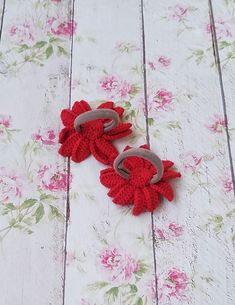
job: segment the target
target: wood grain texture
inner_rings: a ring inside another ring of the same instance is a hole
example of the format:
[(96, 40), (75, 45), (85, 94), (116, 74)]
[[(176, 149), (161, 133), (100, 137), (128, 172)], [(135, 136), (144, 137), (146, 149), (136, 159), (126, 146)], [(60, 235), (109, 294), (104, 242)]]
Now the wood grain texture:
[(235, 117), (235, 109), (233, 100), (234, 92), (234, 70), (235, 66), (234, 59), (235, 55), (234, 48), (234, 23), (235, 25), (234, 16), (235, 2), (232, 0), (225, 0), (221, 1), (212, 1), (212, 11), (214, 19), (214, 26), (216, 34), (216, 38), (218, 51), (218, 63), (220, 70), (220, 77), (221, 97), (224, 104), (224, 112), (227, 119), (228, 141), (230, 152), (230, 161), (233, 168), (231, 168), (232, 174), (232, 180), (228, 180), (228, 184), (233, 183), (233, 189), (235, 182), (234, 176), (235, 158), (235, 144), (234, 135), (235, 131), (234, 127)]
[[(234, 221), (235, 217), (231, 164), (235, 149), (234, 132), (234, 53), (234, 0), (184, 0), (178, 1), (142, 0), (32, 0), (0, 0), (0, 18), (4, 16), (0, 52), (0, 288), (0, 305), (186, 305), (233, 305), (235, 297), (234, 245), (235, 241)], [(182, 178), (172, 183), (175, 193), (174, 202), (170, 203), (165, 199), (153, 215), (145, 213), (138, 217), (131, 215), (131, 206), (123, 207), (113, 204), (106, 188), (99, 183), (99, 173), (104, 167), (91, 156), (80, 164), (59, 157), (57, 139), (62, 126), (59, 115), (63, 108), (71, 108), (73, 101), (86, 99), (94, 108), (105, 101), (112, 100), (125, 109), (123, 120), (133, 123), (133, 135), (114, 142), (120, 153), (126, 145), (137, 147), (149, 141), (152, 149), (160, 158), (175, 161), (175, 166), (182, 174)], [(218, 58), (222, 67), (218, 74)], [(232, 149), (229, 153), (228, 139)], [(218, 55), (215, 49), (215, 43), (218, 47)], [(228, 118), (227, 127), (225, 111)]]
[[(206, 63), (195, 60), (199, 50), (207, 50), (207, 59), (210, 64), (214, 62), (212, 43), (208, 27), (209, 21), (209, 10), (207, 1), (186, 1), (180, 4), (176, 1), (167, 2), (153, 1), (145, 1), (145, 29), (147, 60), (149, 61), (147, 79), (149, 102), (149, 116), (151, 124), (150, 129), (151, 148), (162, 157), (174, 160), (183, 175), (183, 179), (176, 186), (176, 202), (170, 205), (165, 203), (161, 210), (155, 214), (155, 225), (158, 229), (155, 243), (158, 275), (158, 290), (159, 304), (212, 304), (232, 304), (234, 299), (234, 272), (233, 221), (231, 217), (234, 205), (233, 192), (228, 192), (223, 186), (223, 179), (230, 175), (230, 164), (224, 127), (223, 108), (220, 92), (220, 86), (217, 71)], [(177, 271), (184, 285), (173, 294), (168, 291), (162, 282), (165, 277), (172, 277), (171, 270)], [(153, 68), (151, 62), (162, 54), (171, 60), (168, 68), (163, 71)], [(168, 240), (163, 236), (169, 231), (171, 222), (184, 229), (178, 238)], [(220, 123), (223, 130), (218, 130)]]
[[(155, 286), (151, 232), (151, 218), (148, 213), (137, 218), (132, 216), (128, 208), (121, 208), (112, 204), (107, 194), (107, 190), (99, 182), (99, 171), (105, 167), (91, 157), (79, 164), (71, 163), (71, 172), (73, 179), (70, 192), (70, 222), (68, 231), (66, 283), (66, 290), (65, 304), (133, 304), (155, 304), (155, 296), (151, 289)], [(138, 101), (143, 99), (142, 47), (140, 6), (134, 1), (118, 1), (112, 2), (105, 0), (99, 1), (91, 0), (87, 1), (75, 1), (75, 20), (79, 25), (79, 30), (74, 39), (72, 81), (73, 85), (72, 100), (86, 99), (94, 107), (103, 101), (112, 99), (119, 104), (126, 108), (126, 114), (133, 123), (135, 129), (134, 136), (114, 143), (121, 150), (128, 144), (136, 145), (145, 143), (146, 139), (145, 122), (144, 113), (137, 109)]]
[(59, 43), (66, 53), (70, 53), (70, 37), (63, 37), (61, 42), (59, 36), (54, 36), (48, 27), (48, 19), (52, 17), (64, 19), (70, 19), (70, 3), (53, 4), (40, 1), (7, 1), (4, 18), (4, 25), (2, 34), (1, 49), (3, 55), (1, 59), (0, 93), (1, 131), (0, 149), (1, 153), (1, 204), (0, 233), (1, 237), (0, 260), (1, 275), (0, 280), (0, 286), (1, 304), (8, 305), (20, 304), (25, 305), (34, 304), (61, 305), (63, 292), (64, 230), (64, 217), (66, 205), (66, 187), (56, 182), (55, 177), (62, 182), (61, 178), (66, 172), (66, 162), (57, 153), (58, 146), (56, 138), (60, 128), (59, 112), (68, 105), (69, 87), (69, 79), (68, 75), (70, 60), (69, 55), (57, 57), (57, 47), (53, 44), (53, 51), (50, 43)]

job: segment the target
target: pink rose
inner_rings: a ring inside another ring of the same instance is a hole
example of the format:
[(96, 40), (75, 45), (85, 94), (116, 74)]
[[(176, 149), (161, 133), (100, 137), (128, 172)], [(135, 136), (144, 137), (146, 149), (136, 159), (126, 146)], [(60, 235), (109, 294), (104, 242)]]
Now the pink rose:
[(117, 248), (113, 248), (109, 249), (105, 249), (100, 255), (101, 263), (102, 264), (104, 268), (109, 269), (112, 273), (111, 272), (112, 277), (112, 281), (114, 281), (119, 278), (121, 278), (125, 280), (130, 280), (134, 273), (138, 272), (140, 268), (140, 265), (138, 261), (137, 261), (129, 255), (125, 253), (121, 253)]
[[(232, 37), (232, 35), (231, 31), (229, 27), (226, 23), (222, 18), (217, 18), (215, 21), (216, 35), (218, 40), (224, 39), (228, 37)], [(207, 24), (206, 29), (207, 33), (211, 34), (212, 30), (212, 26), (211, 24)]]
[(169, 226), (169, 228), (175, 237), (178, 237), (182, 235), (184, 231), (183, 227), (175, 223), (171, 223)]
[(101, 88), (105, 91), (106, 91), (109, 97), (112, 98), (117, 98), (122, 99), (127, 98), (132, 94), (134, 87), (133, 89), (133, 85), (130, 84), (124, 80), (121, 80), (116, 77), (112, 75), (108, 76), (105, 76), (105, 77), (101, 79), (100, 84)]
[[(41, 187), (42, 187), (47, 190), (56, 192), (59, 191), (65, 191), (67, 190), (68, 176), (67, 170), (65, 169), (60, 170), (58, 167), (55, 167), (51, 165), (48, 166), (44, 165), (38, 170), (38, 177), (40, 180)], [(70, 182), (71, 180), (71, 175), (69, 178)]]
[(0, 202), (10, 202), (14, 201), (22, 196), (22, 182), (20, 178), (12, 171), (8, 171), (5, 167), (0, 167)]
[(16, 43), (22, 44), (23, 43), (29, 43), (34, 41), (34, 29), (32, 25), (28, 22), (23, 22), (25, 23), (14, 25), (12, 25), (9, 30), (9, 33), (10, 37), (16, 41)]
[(172, 269), (172, 270), (168, 272), (168, 279), (167, 277), (165, 284), (163, 285), (169, 289), (168, 295), (176, 297), (184, 296), (182, 295), (184, 291), (188, 286), (189, 282), (186, 273), (182, 272), (175, 268)]
[(140, 264), (135, 259), (128, 255), (124, 255), (121, 260), (119, 265), (118, 268), (123, 274), (125, 280), (130, 280), (133, 274), (139, 271), (140, 268)]
[(118, 81), (116, 77), (112, 76), (105, 76), (100, 82), (101, 88), (107, 92), (110, 93), (113, 91), (115, 91), (118, 87)]
[(120, 262), (121, 258), (121, 254), (119, 252), (116, 248), (111, 248), (113, 249), (107, 249), (102, 252), (100, 256), (101, 260), (101, 264), (106, 268), (112, 270), (116, 268)]
[(187, 299), (186, 294), (187, 288), (188, 290), (189, 280), (185, 272), (183, 272), (175, 268), (174, 268), (168, 272), (167, 278), (163, 280), (163, 281), (159, 287), (159, 299), (160, 299), (166, 304), (171, 304), (170, 300), (173, 298), (180, 300), (178, 301), (183, 301)]
[(214, 118), (214, 119), (211, 124), (206, 127), (214, 133), (222, 133), (225, 128), (226, 128), (226, 124), (224, 118), (219, 115), (215, 115)]
[(160, 56), (158, 59), (158, 63), (159, 62), (161, 66), (166, 67), (170, 65), (171, 64), (171, 60), (168, 58), (164, 56)]
[(56, 143), (55, 138), (56, 140), (56, 137), (55, 132), (51, 129), (42, 129), (44, 130), (39, 129), (38, 132), (32, 135), (32, 139), (37, 142), (39, 142), (45, 145), (55, 145)]
[(171, 63), (171, 60), (168, 58), (164, 56), (159, 56), (156, 60), (148, 61), (147, 60), (147, 65), (148, 65), (150, 70), (155, 70), (159, 67), (160, 68), (164, 68), (168, 67)]
[(0, 114), (0, 129), (1, 127), (8, 128), (9, 128), (11, 123), (11, 116), (7, 115), (4, 115)]
[(156, 70), (157, 66), (156, 63), (155, 63), (152, 61), (148, 61), (147, 64), (149, 66), (150, 70)]
[(173, 97), (172, 92), (169, 91), (165, 89), (159, 89), (154, 96), (152, 101), (154, 109), (156, 110), (160, 109), (165, 110), (167, 110), (167, 108), (172, 101)]
[(231, 179), (227, 178), (226, 178), (224, 179), (223, 180), (223, 186), (226, 192), (231, 192), (233, 189), (233, 183)]
[(183, 19), (187, 16), (188, 8), (182, 6), (178, 4), (173, 7), (171, 7), (169, 8), (170, 12), (170, 17), (176, 20), (181, 21)]
[(51, 32), (55, 35), (60, 36), (70, 36), (74, 34), (76, 30), (77, 26), (76, 22), (74, 21), (66, 21), (62, 22), (54, 17), (53, 17), (48, 20), (48, 24), (49, 24), (51, 28)]
[(163, 241), (167, 239), (166, 238), (163, 232), (163, 230), (156, 228), (154, 230), (155, 236), (159, 239)]
[(192, 170), (190, 171), (195, 171), (200, 164), (202, 160), (202, 157), (198, 155), (197, 154), (192, 152), (189, 152), (183, 155), (182, 154), (184, 168), (187, 169)]

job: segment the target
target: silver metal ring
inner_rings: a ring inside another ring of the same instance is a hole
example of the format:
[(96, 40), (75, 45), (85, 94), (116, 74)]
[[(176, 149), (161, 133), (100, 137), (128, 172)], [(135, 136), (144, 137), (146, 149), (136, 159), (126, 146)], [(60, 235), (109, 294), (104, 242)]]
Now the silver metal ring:
[(127, 157), (136, 156), (141, 157), (151, 162), (153, 165), (157, 170), (157, 172), (153, 177), (149, 183), (154, 184), (161, 180), (164, 170), (163, 164), (160, 158), (155, 154), (151, 151), (143, 148), (132, 148), (130, 149), (125, 151), (118, 155), (114, 161), (114, 165), (113, 165), (116, 172), (121, 176), (126, 179), (129, 179), (129, 172), (125, 169), (121, 166), (123, 166), (123, 162)]
[(80, 132), (81, 130), (81, 125), (89, 121), (95, 120), (98, 119), (111, 119), (111, 121), (107, 123), (104, 124), (104, 131), (106, 132), (111, 130), (118, 126), (119, 122), (119, 115), (114, 110), (110, 109), (94, 109), (96, 110), (91, 110), (83, 113), (77, 117), (76, 118), (74, 121), (74, 127), (77, 132)]

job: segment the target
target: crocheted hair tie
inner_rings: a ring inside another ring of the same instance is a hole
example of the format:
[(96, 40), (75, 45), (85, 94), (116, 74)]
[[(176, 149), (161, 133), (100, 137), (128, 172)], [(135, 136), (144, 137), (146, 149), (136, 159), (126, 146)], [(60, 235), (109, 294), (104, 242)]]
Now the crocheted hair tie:
[(74, 123), (74, 127), (77, 132), (81, 132), (81, 124), (85, 123), (89, 121), (100, 119), (106, 119), (104, 118), (111, 119), (111, 121), (104, 124), (104, 132), (106, 132), (116, 128), (119, 123), (119, 117), (117, 113), (114, 110), (110, 109), (97, 109), (95, 110), (91, 110), (84, 113), (80, 115), (75, 119)]
[(152, 184), (156, 183), (161, 180), (163, 173), (164, 170), (162, 162), (160, 158), (155, 154), (149, 150), (142, 148), (131, 148), (118, 155), (117, 157), (114, 161), (114, 168), (117, 173), (121, 176), (127, 179), (131, 178), (130, 177), (129, 171), (127, 169), (123, 168), (123, 161), (128, 157), (134, 156), (138, 156), (143, 158), (149, 161), (154, 165), (157, 170), (157, 172), (153, 177), (150, 182), (150, 184)]
[(87, 158), (91, 154), (99, 161), (104, 164), (111, 165), (118, 154), (118, 152), (111, 142), (114, 140), (119, 139), (128, 135), (131, 133), (131, 123), (122, 123), (120, 120), (124, 111), (123, 107), (115, 107), (114, 103), (109, 101), (101, 104), (97, 109), (92, 110), (89, 104), (86, 101), (82, 100), (79, 102), (75, 102), (72, 107), (72, 109), (63, 109), (61, 113), (61, 119), (65, 127), (62, 129), (59, 135), (59, 143), (62, 144), (59, 150), (60, 154), (65, 157), (71, 157), (72, 160), (76, 162), (80, 162)]
[(132, 211), (133, 215), (138, 215), (145, 211), (152, 212), (159, 206), (161, 200), (161, 195), (170, 201), (174, 200), (174, 195), (173, 190), (168, 180), (181, 177), (181, 174), (171, 169), (174, 164), (172, 161), (166, 160), (161, 161), (157, 155), (150, 151), (148, 145), (144, 145), (139, 148), (134, 149), (127, 146), (123, 152), (114, 160), (114, 166), (103, 170), (100, 173), (100, 180), (103, 185), (110, 189), (108, 193), (114, 203), (122, 206), (133, 205), (133, 209)]

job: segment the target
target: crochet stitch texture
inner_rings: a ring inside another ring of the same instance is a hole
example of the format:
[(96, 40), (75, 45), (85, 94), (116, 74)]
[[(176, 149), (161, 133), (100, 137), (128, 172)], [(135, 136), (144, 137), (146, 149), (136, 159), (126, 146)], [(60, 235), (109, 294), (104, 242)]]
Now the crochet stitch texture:
[[(82, 100), (80, 102), (76, 101), (71, 109), (64, 109), (61, 113), (61, 119), (65, 127), (62, 129), (59, 135), (59, 143), (62, 144), (58, 153), (65, 157), (70, 157), (75, 162), (80, 162), (87, 158), (91, 154), (100, 162), (107, 165), (111, 165), (118, 154), (117, 149), (112, 145), (111, 141), (127, 136), (132, 132), (131, 129), (132, 124), (128, 123), (121, 123), (115, 128), (107, 132), (104, 132), (104, 124), (110, 120), (104, 119), (99, 119), (87, 122), (81, 125), (81, 132), (77, 132), (74, 127), (74, 121), (76, 117), (85, 112), (92, 110), (89, 104), (86, 101)], [(115, 107), (114, 103), (110, 101), (103, 103), (96, 109), (113, 109), (119, 116), (121, 118), (124, 111), (123, 107)]]
[[(133, 204), (134, 206), (132, 212), (136, 216), (146, 211), (153, 212), (159, 205), (161, 201), (161, 195), (170, 201), (174, 199), (173, 189), (168, 181), (181, 176), (181, 174), (171, 169), (174, 164), (172, 161), (167, 160), (163, 160), (164, 172), (160, 181), (154, 184), (149, 184), (156, 171), (155, 167), (148, 161), (140, 157), (127, 157), (123, 163), (123, 167), (129, 171), (129, 180), (122, 177), (111, 167), (105, 169), (100, 172), (100, 180), (103, 185), (110, 189), (108, 193), (114, 203), (123, 206)], [(139, 147), (148, 149), (150, 148), (146, 145), (145, 145)], [(127, 146), (125, 150), (132, 148)]]

